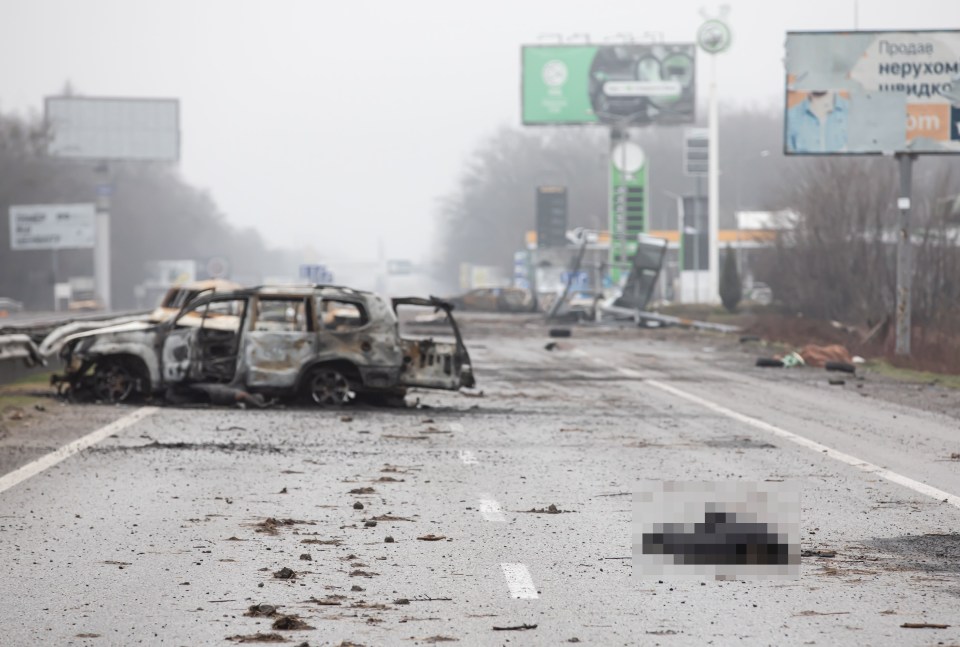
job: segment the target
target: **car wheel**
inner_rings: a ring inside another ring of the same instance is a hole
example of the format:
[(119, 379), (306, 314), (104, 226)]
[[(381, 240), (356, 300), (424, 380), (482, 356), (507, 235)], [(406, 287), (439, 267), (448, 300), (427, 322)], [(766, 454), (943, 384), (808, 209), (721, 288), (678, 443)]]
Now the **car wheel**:
[(124, 402), (131, 397), (136, 389), (137, 380), (136, 376), (124, 362), (107, 360), (97, 364), (94, 374), (94, 390), (97, 397), (101, 400), (112, 403)]
[(341, 372), (334, 368), (324, 367), (317, 369), (310, 374), (307, 384), (307, 390), (313, 402), (321, 406), (339, 406), (348, 402), (352, 394), (348, 380)]

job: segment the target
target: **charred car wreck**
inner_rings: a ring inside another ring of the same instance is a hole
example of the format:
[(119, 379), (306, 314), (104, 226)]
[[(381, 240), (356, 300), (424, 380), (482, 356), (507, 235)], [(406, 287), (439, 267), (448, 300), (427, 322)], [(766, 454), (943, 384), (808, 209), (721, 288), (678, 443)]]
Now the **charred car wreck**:
[[(166, 322), (134, 321), (75, 334), (65, 339), (60, 353), (66, 367), (65, 374), (54, 378), (62, 393), (72, 398), (92, 397), (113, 403), (139, 396), (163, 395), (174, 401), (188, 393), (204, 393), (213, 400), (234, 392), (237, 401), (264, 402), (265, 398), (300, 396), (319, 405), (342, 405), (357, 396), (371, 398), (402, 397), (408, 388), (456, 390), (475, 385), (469, 355), (447, 303), (435, 298), (394, 298), (391, 304), (375, 294), (342, 287), (324, 286), (263, 287), (197, 296)], [(450, 323), (452, 340), (401, 337), (397, 310), (405, 305), (445, 312)]]

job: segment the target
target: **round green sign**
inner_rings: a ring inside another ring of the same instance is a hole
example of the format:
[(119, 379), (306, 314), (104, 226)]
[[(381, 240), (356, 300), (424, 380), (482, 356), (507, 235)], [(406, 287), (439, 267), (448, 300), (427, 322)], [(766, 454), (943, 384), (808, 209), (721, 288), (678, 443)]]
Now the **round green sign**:
[(732, 40), (732, 35), (730, 29), (727, 24), (718, 19), (711, 19), (703, 23), (698, 30), (697, 37), (697, 41), (700, 47), (708, 53), (713, 54), (722, 52), (729, 48)]

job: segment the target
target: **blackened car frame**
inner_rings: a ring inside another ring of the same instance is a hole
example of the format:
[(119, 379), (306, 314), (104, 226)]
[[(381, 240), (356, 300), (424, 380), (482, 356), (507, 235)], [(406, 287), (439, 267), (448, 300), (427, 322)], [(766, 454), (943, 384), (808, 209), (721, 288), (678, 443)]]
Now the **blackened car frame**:
[[(65, 340), (60, 354), (66, 366), (65, 374), (55, 378), (64, 393), (76, 397), (90, 395), (104, 401), (115, 402), (209, 384), (227, 385), (246, 392), (283, 397), (300, 396), (319, 405), (340, 405), (358, 395), (371, 397), (403, 395), (408, 387), (453, 390), (475, 385), (469, 355), (447, 302), (434, 298), (397, 298), (390, 303), (373, 293), (332, 286), (266, 286), (229, 292), (201, 295), (185, 305), (175, 317), (163, 322), (134, 321), (71, 335)], [(450, 326), (451, 340), (402, 338), (396, 310), (400, 306), (428, 308), (445, 312)]]

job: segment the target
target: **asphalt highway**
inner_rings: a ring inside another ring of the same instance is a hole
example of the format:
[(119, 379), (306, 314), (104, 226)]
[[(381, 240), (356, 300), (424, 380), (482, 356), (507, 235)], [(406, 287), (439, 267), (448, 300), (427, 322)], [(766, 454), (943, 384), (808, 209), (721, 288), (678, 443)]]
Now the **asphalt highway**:
[[(0, 438), (0, 507), (0, 645), (221, 645), (276, 637), (294, 645), (550, 645), (576, 643), (599, 645), (927, 645), (960, 643), (960, 463), (956, 462), (958, 419), (866, 396), (854, 383), (843, 389), (799, 373), (763, 372), (736, 358), (641, 331), (579, 332), (547, 351), (545, 330), (491, 325), (467, 333), (482, 397), (427, 391), (411, 394), (416, 408), (248, 409), (57, 405), (46, 425)], [(644, 578), (631, 566), (632, 496), (641, 480), (797, 482), (801, 490), (801, 548), (815, 553), (802, 558), (799, 579), (766, 581), (662, 580)]]

